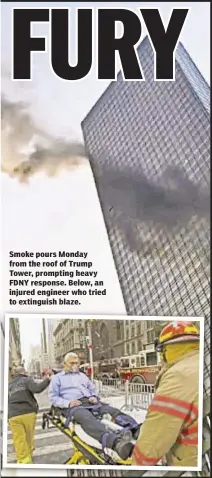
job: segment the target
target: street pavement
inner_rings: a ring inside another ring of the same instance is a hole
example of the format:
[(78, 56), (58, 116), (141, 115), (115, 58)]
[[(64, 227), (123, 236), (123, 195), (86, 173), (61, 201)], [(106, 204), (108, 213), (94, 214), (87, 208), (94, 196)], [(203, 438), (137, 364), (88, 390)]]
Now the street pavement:
[[(33, 459), (34, 464), (43, 464), (48, 465), (52, 464), (57, 465), (64, 464), (67, 459), (69, 458), (72, 453), (72, 449), (71, 442), (63, 433), (56, 428), (42, 429), (42, 413), (39, 413), (37, 417), (36, 427), (35, 432), (35, 449)], [(9, 429), (8, 434), (8, 454), (7, 459), (8, 463), (15, 463), (16, 459), (14, 454), (12, 440), (12, 435)]]
[[(71, 440), (64, 435), (61, 431), (56, 428), (42, 429), (42, 418), (43, 412), (41, 411), (38, 413), (35, 432), (35, 450), (33, 460), (34, 464), (46, 464), (44, 465), (52, 464), (57, 465), (64, 464), (65, 462), (70, 456), (72, 452)], [(49, 409), (48, 390), (45, 390), (43, 393), (36, 396), (39, 404), (39, 409), (42, 410), (44, 408)], [(8, 463), (16, 463), (12, 442), (12, 435), (8, 427), (8, 454), (7, 459)]]
[[(43, 409), (49, 409), (48, 389), (36, 396), (39, 406), (39, 412), (37, 418), (35, 433), (35, 450), (33, 458), (34, 464), (57, 465), (64, 464), (67, 459), (71, 456), (72, 451), (71, 440), (62, 433), (56, 428), (42, 429), (42, 421)], [(118, 393), (112, 394), (108, 389), (108, 393), (102, 399), (102, 400), (119, 409), (124, 406), (124, 397), (122, 394), (118, 395)], [(13, 448), (11, 432), (8, 427), (8, 434), (7, 438), (8, 442), (8, 454), (7, 459), (8, 463), (15, 463), (16, 461)], [(137, 411), (130, 411), (129, 414), (132, 414), (139, 422), (143, 421), (146, 413), (145, 411), (135, 412)]]

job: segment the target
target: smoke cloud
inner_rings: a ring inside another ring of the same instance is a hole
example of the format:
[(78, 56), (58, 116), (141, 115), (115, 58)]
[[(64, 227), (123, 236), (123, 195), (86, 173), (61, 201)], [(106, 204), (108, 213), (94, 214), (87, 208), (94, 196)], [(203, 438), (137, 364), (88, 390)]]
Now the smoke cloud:
[(150, 181), (142, 171), (136, 173), (131, 170), (105, 170), (97, 173), (96, 181), (102, 206), (107, 224), (113, 221), (124, 231), (126, 238), (131, 250), (140, 249), (141, 243), (137, 241), (135, 227), (143, 223), (149, 224), (154, 227), (165, 230), (172, 233), (183, 226), (187, 226), (194, 216), (200, 219), (210, 220), (210, 192), (209, 187), (200, 185), (191, 181), (182, 168), (169, 166), (157, 181)]
[[(94, 174), (106, 223), (111, 222), (111, 209), (113, 218), (117, 225), (121, 227), (125, 234), (128, 243), (132, 251), (140, 247), (140, 243), (137, 247), (137, 240), (134, 226), (144, 223), (149, 223), (153, 226), (173, 232), (177, 228), (188, 224), (194, 216), (208, 220), (210, 216), (210, 192), (209, 187), (203, 186), (190, 179), (181, 167), (167, 167), (162, 177), (154, 181), (148, 179), (141, 169), (139, 172), (125, 168), (120, 170), (112, 168), (108, 169), (104, 167)], [(77, 142), (56, 139), (37, 126), (29, 113), (29, 105), (24, 102), (13, 102), (3, 95), (1, 100), (2, 108), (2, 171), (22, 182), (28, 182), (30, 178), (37, 173), (43, 171), (50, 177), (58, 174), (61, 169), (69, 169), (76, 168), (88, 160), (84, 146)], [(96, 165), (114, 163), (113, 158), (111, 161), (105, 160), (102, 154), (94, 160), (91, 156), (89, 161), (93, 164), (96, 171)]]
[(31, 176), (42, 171), (51, 176), (58, 174), (61, 169), (66, 169), (75, 168), (82, 164), (86, 159), (85, 151), (83, 145), (77, 142), (70, 142), (63, 140), (54, 138), (41, 129), (36, 125), (28, 111), (28, 104), (21, 102), (14, 102), (2, 95), (1, 102), (1, 109), (2, 121), (1, 125), (2, 151), (2, 158), (1, 165), (2, 171), (17, 179), (22, 182), (27, 182)]

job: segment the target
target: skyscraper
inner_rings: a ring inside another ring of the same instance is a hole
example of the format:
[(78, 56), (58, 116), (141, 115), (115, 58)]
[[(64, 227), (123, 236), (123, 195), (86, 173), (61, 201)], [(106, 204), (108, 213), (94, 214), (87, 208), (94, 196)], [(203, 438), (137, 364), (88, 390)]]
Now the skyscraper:
[(20, 326), (19, 319), (17, 318), (10, 318), (9, 337), (9, 367), (11, 370), (13, 366), (21, 365), (22, 361), (21, 345), (20, 332)]
[[(138, 48), (146, 81), (142, 82), (124, 82), (120, 72), (116, 81), (112, 82), (82, 123), (84, 139), (94, 175), (107, 226), (108, 234), (128, 315), (182, 316), (205, 316), (205, 342), (204, 389), (205, 395), (210, 394), (209, 371), (210, 356), (209, 307), (209, 231), (207, 213), (208, 201), (206, 192), (209, 186), (210, 156), (210, 90), (207, 84), (183, 46), (179, 44), (176, 53), (176, 82), (155, 82), (153, 72), (153, 52), (147, 37)], [(182, 194), (197, 198), (200, 193), (199, 186), (203, 192), (202, 200), (197, 204), (199, 215), (183, 206), (183, 198), (179, 195), (178, 214), (184, 221), (179, 221), (181, 226), (171, 227), (171, 214), (166, 225), (157, 220), (164, 215), (162, 199), (158, 201), (158, 209), (153, 207), (153, 196), (157, 191), (156, 187), (167, 182), (167, 166), (175, 171), (174, 182), (178, 181), (180, 171), (180, 181), (185, 180), (186, 186), (181, 189)], [(131, 193), (136, 188), (142, 203), (136, 203), (135, 198)], [(112, 197), (113, 203), (107, 202), (105, 191)], [(107, 177), (111, 180), (110, 188), (105, 181)], [(145, 196), (144, 187), (150, 193)], [(137, 247), (131, 247), (134, 239)], [(147, 187), (147, 180), (152, 187)], [(144, 176), (146, 181), (142, 183)]]
[(43, 317), (42, 321), (42, 325), (41, 340), (41, 362), (42, 368), (43, 370), (48, 369), (50, 365), (49, 360), (48, 350), (47, 343), (46, 325), (46, 321)]
[(47, 319), (47, 336), (48, 348), (49, 364), (52, 366), (56, 365), (55, 364), (54, 345), (54, 337), (53, 333), (55, 321), (55, 319)]
[(44, 317), (42, 320), (42, 328), (43, 344), (43, 349), (44, 353), (47, 353), (47, 345), (46, 330), (46, 325)]

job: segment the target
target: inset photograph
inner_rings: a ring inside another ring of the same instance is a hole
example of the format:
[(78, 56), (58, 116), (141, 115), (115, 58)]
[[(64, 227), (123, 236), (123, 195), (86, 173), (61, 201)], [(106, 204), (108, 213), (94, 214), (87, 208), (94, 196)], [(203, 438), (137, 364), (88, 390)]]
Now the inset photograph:
[(5, 386), (4, 423), (4, 466), (8, 468), (41, 468), (45, 467), (56, 468), (97, 468), (113, 467), (117, 469), (182, 469), (201, 470), (203, 381), (204, 318), (82, 316), (30, 315), (21, 314), (14, 317), (7, 315), (5, 319), (5, 375), (8, 379)]

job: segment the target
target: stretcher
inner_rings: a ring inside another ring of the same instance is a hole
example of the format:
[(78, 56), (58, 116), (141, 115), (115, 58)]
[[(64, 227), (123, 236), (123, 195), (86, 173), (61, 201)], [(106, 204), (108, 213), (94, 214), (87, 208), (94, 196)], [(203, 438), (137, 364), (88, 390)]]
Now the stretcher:
[[(70, 438), (72, 447), (71, 456), (66, 460), (64, 464), (73, 465), (131, 465), (133, 459), (129, 458), (126, 460), (121, 459), (115, 451), (105, 448), (103, 451), (101, 443), (85, 433), (81, 426), (71, 419), (67, 426), (67, 417), (63, 416), (57, 409), (51, 408), (49, 412), (43, 413), (42, 424), (42, 428), (57, 428), (69, 438)], [(104, 417), (96, 417), (104, 424), (108, 431), (119, 433), (125, 429), (116, 424), (111, 420), (103, 416)], [(132, 444), (134, 444), (135, 440), (131, 440)]]

